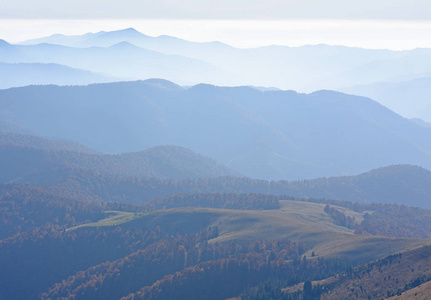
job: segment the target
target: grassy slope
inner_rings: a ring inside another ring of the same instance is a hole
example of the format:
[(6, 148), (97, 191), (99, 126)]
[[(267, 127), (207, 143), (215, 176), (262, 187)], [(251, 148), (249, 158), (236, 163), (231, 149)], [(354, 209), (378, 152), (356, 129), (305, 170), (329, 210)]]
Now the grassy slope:
[[(179, 208), (155, 211), (143, 215), (124, 212), (117, 212), (113, 215), (98, 222), (86, 224), (87, 230), (89, 226), (120, 226), (125, 230), (152, 228), (159, 226), (161, 231), (173, 234), (195, 233), (209, 226), (217, 226), (219, 230), (219, 236), (209, 241), (212, 243), (233, 241), (242, 242), (257, 240), (288, 239), (301, 242), (309, 249), (306, 255), (310, 258), (312, 251), (319, 257), (342, 259), (346, 259), (355, 264), (369, 262), (394, 253), (406, 251), (403, 255), (401, 265), (396, 264), (382, 267), (388, 272), (381, 275), (379, 267), (372, 270), (370, 279), (361, 279), (354, 283), (346, 283), (345, 277), (332, 277), (320, 283), (337, 287), (328, 299), (349, 299), (357, 293), (357, 289), (350, 293), (352, 287), (358, 288), (361, 283), (370, 290), (367, 295), (377, 293), (377, 298), (381, 299), (387, 296), (389, 290), (393, 295), (401, 288), (410, 283), (418, 276), (425, 274), (431, 269), (431, 262), (429, 267), (421, 262), (424, 258), (429, 261), (427, 252), (417, 252), (416, 247), (429, 243), (429, 240), (397, 238), (391, 238), (367, 235), (355, 235), (349, 229), (335, 225), (332, 220), (324, 211), (325, 204), (285, 200), (280, 202), (280, 209), (274, 210), (240, 210), (205, 208)], [(363, 216), (358, 213), (345, 208), (337, 207), (347, 215), (354, 216), (358, 222)], [(380, 282), (385, 282), (389, 274), (394, 277), (391, 279), (392, 285), (387, 288)], [(362, 300), (363, 293), (357, 298)], [(374, 287), (376, 281), (380, 285)], [(415, 268), (415, 272), (410, 271)]]
[[(289, 239), (302, 242), (309, 250), (305, 255), (310, 256), (313, 250), (317, 256), (344, 258), (357, 262), (370, 261), (397, 252), (423, 245), (427, 240), (392, 238), (364, 235), (355, 235), (346, 228), (335, 225), (325, 212), (323, 204), (309, 203), (290, 201), (281, 201), (281, 209), (261, 211), (202, 208), (180, 208), (154, 212), (147, 216), (122, 225), (123, 226), (140, 226), (157, 225), (169, 227), (172, 232), (179, 230), (187, 232), (197, 227), (218, 226), (220, 235), (210, 242), (225, 242), (234, 240), (240, 242), (267, 239)], [(358, 218), (362, 217), (357, 212), (347, 211)]]
[(67, 229), (67, 231), (73, 230), (84, 227), (90, 227), (109, 226), (113, 226), (128, 222), (141, 217), (146, 214), (144, 213), (133, 213), (121, 211), (106, 211), (104, 212), (110, 215), (106, 218), (102, 219), (97, 222), (83, 224), (73, 227)]
[(409, 300), (413, 299), (418, 300), (425, 300), (430, 299), (431, 291), (431, 281), (429, 281), (417, 287), (407, 291), (399, 295), (388, 298), (388, 300)]

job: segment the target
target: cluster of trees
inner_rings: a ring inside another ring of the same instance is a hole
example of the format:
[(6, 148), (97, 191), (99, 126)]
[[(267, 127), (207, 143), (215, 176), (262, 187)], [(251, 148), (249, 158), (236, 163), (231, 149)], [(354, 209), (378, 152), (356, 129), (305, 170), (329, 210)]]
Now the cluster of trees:
[(255, 210), (261, 210), (280, 209), (279, 201), (286, 198), (282, 196), (255, 194), (241, 194), (227, 193), (228, 194), (217, 193), (205, 194), (186, 194), (172, 195), (155, 199), (145, 204), (144, 207), (148, 207), (154, 209), (166, 209), (182, 207), (205, 207), (209, 208), (232, 209)]
[[(372, 200), (379, 202), (397, 201), (398, 203), (409, 202), (427, 207), (427, 198), (431, 191), (427, 180), (431, 181), (431, 173), (421, 168), (409, 166), (394, 166), (377, 170), (355, 177), (343, 177), (290, 182), (286, 181), (269, 181), (237, 177), (202, 178), (177, 180), (131, 176), (137, 172), (129, 172), (121, 163), (105, 162), (116, 160), (111, 158), (101, 158), (97, 155), (64, 151), (49, 151), (42, 149), (30, 149), (24, 148), (19, 151), (11, 149), (9, 155), (13, 155), (13, 159), (7, 159), (7, 155), (2, 155), (4, 168), (0, 174), (0, 181), (6, 182), (13, 179), (15, 183), (42, 186), (48, 191), (59, 196), (90, 202), (115, 202), (139, 205), (156, 198), (180, 194), (206, 194), (210, 193), (261, 194), (282, 196), (287, 199), (316, 197), (312, 202), (321, 201), (321, 203), (343, 206), (359, 211), (364, 211), (362, 202), (367, 207)], [(38, 159), (28, 159), (26, 151), (39, 153), (48, 163), (37, 164)], [(402, 177), (403, 172), (408, 172), (409, 187), (403, 184)], [(388, 185), (392, 182), (392, 188), (378, 188), (379, 181)], [(21, 161), (20, 167), (8, 166), (10, 161)], [(340, 199), (359, 202), (354, 204)], [(120, 173), (114, 170), (125, 168)], [(327, 199), (338, 199), (338, 201), (331, 201)], [(126, 165), (132, 164), (128, 161)], [(420, 180), (416, 178), (426, 178)]]
[(323, 291), (321, 286), (319, 284), (313, 285), (310, 280), (304, 282), (303, 290), (299, 289), (295, 292), (285, 292), (284, 289), (288, 286), (288, 282), (278, 279), (271, 278), (262, 282), (260, 282), (258, 286), (247, 290), (241, 294), (241, 300), (265, 300), (269, 299), (280, 300), (319, 300), (321, 295)]
[(327, 204), (324, 209), (325, 212), (333, 219), (335, 224), (344, 227), (351, 229), (355, 228), (356, 224), (355, 219), (349, 216), (347, 216), (343, 213)]
[[(354, 218), (347, 216), (339, 210), (327, 204), (324, 210), (334, 221), (335, 224), (341, 226), (351, 229), (357, 234), (367, 234), (391, 237), (422, 238), (431, 238), (431, 211), (423, 209), (408, 207), (403, 205), (389, 204), (359, 204), (353, 206), (347, 205), (359, 212), (365, 212), (363, 221), (358, 224)], [(339, 202), (340, 206), (344, 206), (344, 202)]]
[(22, 232), (35, 228), (50, 224), (66, 227), (70, 227), (80, 223), (94, 221), (103, 218), (104, 214), (102, 207), (94, 204), (89, 204), (56, 196), (46, 192), (42, 188), (21, 186), (0, 185), (0, 240)]
[(203, 263), (166, 276), (152, 285), (143, 288), (121, 299), (125, 300), (148, 299), (224, 299), (237, 296), (243, 299), (318, 299), (321, 290), (318, 286), (310, 288), (293, 296), (285, 293), (281, 290), (289, 285), (297, 284), (303, 281), (318, 280), (339, 272), (345, 269), (348, 263), (342, 264), (338, 262), (328, 261), (321, 259), (295, 259), (291, 261), (276, 259), (269, 261), (266, 257), (254, 252)]
[(431, 246), (423, 246), (398, 254), (394, 254), (378, 260), (359, 266), (352, 268), (348, 268), (343, 272), (337, 275), (327, 279), (321, 283), (323, 288), (322, 299), (385, 299), (415, 287), (420, 284), (431, 280)]
[(45, 226), (36, 228), (0, 241), (0, 264), (2, 268), (0, 279), (2, 286), (0, 290), (0, 299), (32, 299), (52, 285), (78, 272), (107, 261), (112, 261), (126, 256), (141, 249), (145, 248), (161, 239), (171, 237), (170, 232), (164, 231), (157, 227), (144, 227), (138, 226), (131, 228), (127, 228), (119, 226), (94, 227), (82, 228), (75, 230), (67, 230), (57, 225), (50, 224)]
[[(210, 288), (227, 289), (231, 288), (229, 274), (239, 263), (243, 266), (242, 270), (243, 284), (249, 283), (246, 277), (246, 273), (253, 273), (254, 268), (258, 267), (255, 263), (259, 262), (259, 268), (273, 268), (276, 261), (280, 264), (288, 259), (297, 258), (304, 250), (301, 245), (288, 241), (277, 241), (257, 242), (246, 244), (229, 243), (219, 244), (209, 244), (205, 239), (208, 235), (208, 231), (215, 231), (208, 228), (197, 235), (186, 235), (181, 237), (162, 239), (144, 249), (112, 262), (107, 262), (90, 268), (85, 271), (79, 272), (66, 280), (53, 286), (50, 290), (42, 295), (43, 299), (63, 298), (68, 299), (94, 299), (119, 298), (146, 286), (159, 285), (181, 273), (190, 275), (180, 275), (182, 281), (193, 286), (192, 278), (197, 270), (206, 269), (214, 271), (216, 265), (226, 281), (224, 286), (216, 285), (214, 281), (220, 278), (215, 277), (208, 281), (215, 285)], [(196, 286), (188, 292), (200, 297), (204, 295), (196, 290)], [(206, 284), (204, 279), (199, 285), (204, 289)]]
[(374, 212), (364, 214), (364, 220), (361, 224), (356, 226), (355, 233), (361, 234), (365, 232), (370, 234), (394, 237), (423, 238), (431, 238), (431, 211), (418, 208), (414, 208), (401, 205), (374, 205), (375, 208)]

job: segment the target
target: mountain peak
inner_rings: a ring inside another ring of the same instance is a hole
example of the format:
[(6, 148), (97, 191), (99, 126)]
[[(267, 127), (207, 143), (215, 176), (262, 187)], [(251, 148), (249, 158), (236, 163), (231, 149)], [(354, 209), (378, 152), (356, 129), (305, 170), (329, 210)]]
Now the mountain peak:
[(145, 35), (133, 28), (128, 28), (124, 29), (113, 31), (106, 32), (102, 35), (105, 36), (111, 36), (130, 37), (146, 37), (146, 35)]
[(391, 165), (374, 169), (359, 175), (357, 176), (365, 176), (374, 175), (383, 176), (389, 174), (394, 176), (396, 175), (409, 173), (422, 174), (420, 175), (428, 174), (428, 177), (431, 173), (431, 171), (428, 170), (420, 166), (407, 164), (393, 164), (395, 165)]
[(6, 41), (2, 39), (0, 39), (0, 47), (6, 47), (13, 46), (10, 44)]
[(141, 33), (135, 29), (131, 27), (129, 28), (127, 28), (119, 31), (126, 32), (128, 32)]
[(181, 90), (184, 88), (170, 81), (163, 79), (156, 78), (152, 78), (143, 81), (144, 83), (159, 87), (161, 88), (173, 90)]
[(48, 37), (53, 38), (61, 38), (68, 37), (66, 35), (62, 34), (55, 33), (57, 34), (53, 34)]
[(131, 43), (126, 41), (122, 41), (122, 42), (117, 43), (109, 47), (109, 48), (120, 49), (132, 50), (135, 49), (143, 49)]

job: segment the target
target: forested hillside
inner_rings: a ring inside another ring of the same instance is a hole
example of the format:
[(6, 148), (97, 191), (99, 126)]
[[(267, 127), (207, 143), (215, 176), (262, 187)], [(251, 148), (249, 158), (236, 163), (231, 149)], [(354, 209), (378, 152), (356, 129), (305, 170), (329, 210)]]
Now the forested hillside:
[(351, 201), (363, 203), (396, 203), (414, 207), (431, 208), (431, 201), (429, 197), (431, 190), (431, 173), (427, 170), (419, 167), (404, 165), (391, 166), (374, 170), (357, 176), (347, 177), (323, 178), (314, 180), (296, 181), (269, 181), (238, 177), (227, 177), (205, 178), (178, 180), (167, 180), (152, 178), (125, 177), (102, 174), (92, 170), (68, 166), (48, 167), (43, 170), (38, 169), (31, 173), (26, 173), (22, 171), (18, 174), (14, 172), (0, 173), (2, 176), (6, 176), (16, 184), (41, 185), (52, 193), (62, 196), (88, 201), (102, 201), (141, 204), (155, 198), (178, 194), (215, 193), (253, 193), (279, 195), (286, 195), (290, 197), (321, 198)]
[[(81, 150), (78, 146), (73, 148), (64, 143), (50, 143), (43, 140), (28, 138), (24, 141), (20, 139), (14, 139), (14, 144), (18, 144), (17, 146), (6, 143), (0, 146), (0, 162), (4, 168), (0, 171), (0, 182), (4, 183), (23, 178), (27, 176), (32, 177), (36, 173), (44, 172), (48, 178), (41, 178), (39, 173), (36, 178), (41, 181), (52, 179), (58, 181), (46, 171), (55, 168), (69, 168), (86, 171), (90, 171), (108, 176), (147, 178), (176, 179), (228, 176), (240, 175), (234, 171), (211, 159), (195, 153), (188, 149), (174, 146), (161, 146), (148, 149), (140, 152), (115, 155), (103, 155), (84, 152), (71, 151), (68, 149)], [(53, 147), (61, 149), (48, 149)], [(19, 145), (24, 143), (26, 147)], [(82, 146), (82, 150), (87, 150)]]
[(399, 254), (392, 255), (372, 263), (356, 268), (334, 278), (327, 279), (321, 282), (321, 286), (325, 288), (326, 292), (322, 293), (322, 299), (380, 299), (398, 295), (419, 285), (431, 279), (429, 260), (431, 254), (430, 250), (430, 246), (426, 246)]
[(0, 240), (13, 236), (18, 233), (24, 232), (47, 225), (53, 225), (70, 227), (80, 223), (98, 220), (105, 215), (102, 208), (97, 205), (87, 204), (76, 200), (72, 200), (53, 195), (45, 191), (41, 188), (33, 188), (21, 186), (8, 186), (0, 185)]
[(20, 147), (42, 149), (63, 150), (68, 151), (88, 153), (95, 154), (96, 152), (80, 144), (72, 142), (66, 141), (57, 140), (45, 138), (36, 135), (26, 134), (19, 134), (19, 127), (14, 130), (12, 126), (8, 126), (8, 128), (6, 123), (5, 126), (2, 126), (0, 132), (0, 145), (5, 146), (15, 146)]
[[(278, 200), (284, 197), (253, 194), (245, 195), (227, 194), (223, 195), (211, 194), (177, 196), (156, 201), (140, 207), (116, 204), (90, 205), (50, 195), (38, 188), (2, 186), (2, 218), (5, 230), (0, 245), (0, 263), (2, 267), (0, 297), (19, 299), (46, 299), (62, 297), (77, 299), (118, 299), (122, 297), (144, 299), (162, 299), (173, 297), (172, 288), (182, 297), (196, 299), (204, 296), (214, 299), (236, 296), (249, 287), (270, 278), (294, 284), (307, 280), (319, 280), (343, 271), (350, 265), (368, 261), (391, 253), (424, 244), (427, 240), (398, 238), (397, 237), (425, 237), (431, 224), (431, 216), (428, 210), (411, 209), (411, 217), (397, 223), (398, 231), (379, 226), (380, 231), (374, 233), (366, 223), (370, 214), (382, 223), (406, 214), (405, 208), (398, 216), (399, 206), (353, 204), (348, 202), (305, 199)], [(355, 234), (343, 220), (350, 219), (355, 226), (362, 226), (362, 234)], [(186, 208), (168, 209), (179, 205)], [(121, 219), (113, 218), (116, 213)], [(202, 288), (191, 288), (197, 285)]]

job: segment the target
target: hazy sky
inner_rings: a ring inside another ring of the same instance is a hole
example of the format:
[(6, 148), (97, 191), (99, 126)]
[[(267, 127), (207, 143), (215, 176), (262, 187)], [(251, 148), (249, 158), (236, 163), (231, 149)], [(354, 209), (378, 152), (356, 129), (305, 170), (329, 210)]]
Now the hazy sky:
[(395, 19), (426, 20), (431, 18), (430, 0), (264, 0), (158, 0), (65, 0), (61, 1), (55, 0), (0, 0), (0, 18), (49, 18), (53, 19), (64, 18), (90, 18), (167, 18), (206, 19), (210, 18), (231, 19), (241, 18), (246, 19), (262, 18), (266, 19), (305, 18), (313, 18), (370, 19)]
[(92, 32), (114, 30), (133, 27), (145, 34), (155, 36), (164, 34), (175, 36), (193, 41), (210, 41), (217, 40), (239, 47), (254, 47), (272, 44), (295, 46), (321, 43), (371, 48), (410, 49), (420, 47), (431, 47), (431, 0), (294, 0), (268, 0), (264, 1), (248, 0), (149, 0), (61, 0), (0, 0), (0, 38), (13, 43), (32, 38), (61, 33), (71, 35)]

